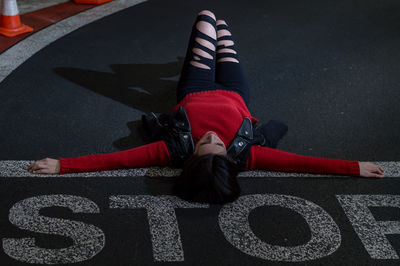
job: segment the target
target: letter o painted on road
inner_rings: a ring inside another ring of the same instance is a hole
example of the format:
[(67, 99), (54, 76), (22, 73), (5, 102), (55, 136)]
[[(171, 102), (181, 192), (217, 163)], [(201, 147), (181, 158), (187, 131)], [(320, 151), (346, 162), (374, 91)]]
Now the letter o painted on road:
[[(304, 199), (292, 196), (275, 194), (254, 194), (239, 197), (235, 202), (224, 205), (219, 214), (219, 225), (227, 240), (234, 246), (246, 254), (263, 259), (273, 261), (282, 261), (295, 262), (312, 260), (327, 256), (331, 254), (337, 250), (341, 243), (341, 236), (339, 228), (330, 215), (318, 205)], [(250, 212), (256, 208), (262, 206), (278, 206), (290, 209), (300, 214), (306, 221), (310, 228), (311, 234), (311, 239), (304, 245), (285, 247), (286, 246), (271, 245), (263, 241), (256, 236), (251, 229), (248, 219)]]

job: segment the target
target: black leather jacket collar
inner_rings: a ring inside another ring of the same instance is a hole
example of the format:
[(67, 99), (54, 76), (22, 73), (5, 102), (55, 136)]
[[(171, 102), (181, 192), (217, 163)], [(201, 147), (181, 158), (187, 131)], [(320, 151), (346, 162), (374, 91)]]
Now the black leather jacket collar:
[[(161, 139), (165, 141), (171, 157), (173, 167), (182, 167), (187, 158), (194, 152), (194, 145), (191, 133), (191, 126), (185, 110), (181, 105), (178, 110), (172, 115), (156, 113), (152, 113), (142, 116), (142, 122), (144, 127), (153, 140), (159, 140)], [(276, 120), (271, 120), (266, 124), (258, 124), (254, 127), (249, 118), (245, 118), (234, 139), (227, 149), (228, 156), (235, 160), (241, 170), (245, 170), (247, 161), (250, 151), (252, 145), (256, 145), (267, 146), (275, 149), (279, 141), (286, 133), (289, 128), (283, 123)]]
[(142, 124), (147, 132), (153, 140), (165, 140), (172, 162), (172, 166), (178, 167), (182, 167), (187, 158), (194, 152), (194, 145), (191, 133), (191, 126), (185, 110), (182, 106), (172, 115), (160, 113), (151, 113), (147, 115), (142, 115)]

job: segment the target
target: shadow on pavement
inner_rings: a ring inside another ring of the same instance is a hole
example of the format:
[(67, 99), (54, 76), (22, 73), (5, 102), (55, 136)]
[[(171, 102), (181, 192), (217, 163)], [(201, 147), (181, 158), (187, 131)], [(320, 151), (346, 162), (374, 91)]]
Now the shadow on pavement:
[[(179, 75), (183, 64), (183, 57), (177, 57), (177, 61), (170, 62), (162, 64), (114, 64), (109, 67), (114, 71), (112, 73), (76, 68), (53, 68), (54, 72), (65, 79), (98, 94), (121, 103), (128, 106), (146, 113), (155, 112), (170, 112), (172, 107), (176, 104), (176, 99), (177, 75)], [(137, 137), (138, 133), (147, 144), (152, 140), (145, 135), (141, 125), (141, 120), (128, 122), (127, 125), (131, 133), (127, 136), (114, 141), (113, 145), (120, 150), (124, 150), (132, 148), (142, 144), (142, 140), (138, 142)]]

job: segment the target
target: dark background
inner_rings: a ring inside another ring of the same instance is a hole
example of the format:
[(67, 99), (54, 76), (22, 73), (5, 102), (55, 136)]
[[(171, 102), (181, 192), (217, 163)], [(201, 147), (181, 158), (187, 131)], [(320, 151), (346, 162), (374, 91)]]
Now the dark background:
[(284, 122), (290, 127), (288, 133), (278, 148), (299, 154), (351, 160), (396, 161), (400, 160), (400, 119), (400, 89), (400, 51), (400, 2), (396, 0), (370, 1), (341, 0), (275, 1), (173, 1), (151, 0), (92, 23), (56, 41), (29, 59), (0, 84), (0, 122), (2, 126), (0, 144), (0, 160), (36, 160), (44, 158), (74, 157), (88, 154), (120, 151), (147, 143), (137, 129), (141, 115), (152, 111), (169, 112), (175, 104), (175, 90), (192, 25), (198, 12), (204, 9), (212, 10), (219, 19), (225, 19), (229, 24), (251, 87), (250, 112), (263, 123), (275, 118)]

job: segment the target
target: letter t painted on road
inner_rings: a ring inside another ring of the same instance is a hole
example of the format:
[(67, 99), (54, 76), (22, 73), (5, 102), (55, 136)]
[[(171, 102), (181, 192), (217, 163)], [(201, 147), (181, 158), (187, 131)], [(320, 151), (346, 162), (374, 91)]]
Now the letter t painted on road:
[(181, 200), (176, 197), (163, 195), (164, 196), (136, 195), (138, 196), (126, 195), (110, 196), (110, 208), (134, 209), (135, 208), (145, 208), (147, 212), (151, 236), (153, 251), (153, 256), (155, 261), (184, 261), (184, 254), (180, 236), (178, 224), (175, 212), (175, 208), (209, 208), (208, 204), (191, 203)]

